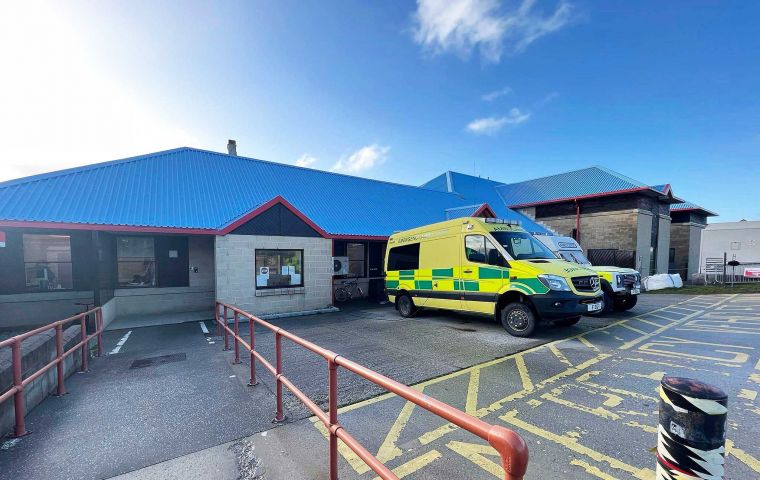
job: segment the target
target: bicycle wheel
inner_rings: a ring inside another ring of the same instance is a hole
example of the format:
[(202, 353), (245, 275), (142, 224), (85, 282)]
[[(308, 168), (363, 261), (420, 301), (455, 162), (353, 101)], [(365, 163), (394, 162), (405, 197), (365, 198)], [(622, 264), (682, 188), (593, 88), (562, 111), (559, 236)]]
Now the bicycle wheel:
[(335, 290), (335, 300), (338, 302), (343, 302), (347, 301), (350, 297), (348, 290), (342, 287)]

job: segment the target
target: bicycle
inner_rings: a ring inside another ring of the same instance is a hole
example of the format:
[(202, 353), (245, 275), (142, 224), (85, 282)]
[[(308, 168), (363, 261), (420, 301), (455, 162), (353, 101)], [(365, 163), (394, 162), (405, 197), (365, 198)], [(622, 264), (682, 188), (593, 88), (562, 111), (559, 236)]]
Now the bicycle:
[(358, 282), (358, 277), (353, 280), (348, 282), (345, 282), (335, 290), (335, 300), (342, 303), (352, 299), (356, 293), (353, 292), (358, 292), (358, 298), (364, 297), (364, 293)]

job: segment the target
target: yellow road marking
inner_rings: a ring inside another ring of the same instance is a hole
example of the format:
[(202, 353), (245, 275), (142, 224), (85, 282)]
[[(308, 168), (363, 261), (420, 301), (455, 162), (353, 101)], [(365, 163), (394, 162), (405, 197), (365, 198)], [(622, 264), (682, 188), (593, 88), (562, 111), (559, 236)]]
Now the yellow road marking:
[(479, 387), (480, 373), (481, 369), (474, 369), (470, 374), (467, 393), (466, 403), (465, 408), (465, 412), (473, 416), (477, 410), (477, 403)]
[[(347, 446), (342, 441), (338, 441), (338, 450), (341, 455), (359, 475), (371, 470), (361, 458)], [(320, 420), (316, 419), (315, 423), (313, 419), (314, 425), (318, 431), (322, 433), (325, 438), (329, 439), (329, 432), (327, 428)]]
[(378, 451), (377, 456), (378, 460), (385, 463), (403, 454), (402, 451), (396, 444), (401, 433), (406, 426), (416, 405), (408, 400), (404, 405), (393, 425), (392, 425)]
[(748, 454), (743, 450), (736, 448), (734, 442), (731, 440), (726, 440), (726, 454), (731, 455), (743, 463), (755, 472), (760, 473), (760, 461)]
[(562, 363), (572, 367), (573, 365), (561, 351), (554, 344), (550, 344), (549, 347), (550, 350)]
[(634, 421), (630, 421), (625, 423), (625, 425), (642, 429), (646, 432), (651, 433), (657, 433), (658, 429), (649, 425), (643, 424)]
[(738, 395), (739, 398), (741, 398), (749, 400), (755, 400), (757, 396), (757, 392), (752, 390), (745, 389), (741, 389), (740, 393)]
[(659, 328), (665, 326), (649, 320), (647, 320), (643, 318), (638, 318), (637, 316), (636, 320)]
[(453, 451), (461, 455), (472, 462), (479, 467), (497, 477), (504, 478), (504, 470), (500, 465), (484, 457), (484, 455), (499, 455), (492, 447), (485, 445), (468, 443), (456, 441), (450, 441), (446, 446)]
[[(409, 475), (418, 471), (432, 462), (442, 458), (442, 454), (436, 450), (432, 450), (429, 452), (419, 456), (397, 467), (392, 470), (396, 475), (400, 479), (407, 477)], [(374, 480), (378, 480), (381, 478), (376, 476)]]
[(594, 345), (587, 339), (583, 336), (576, 338), (582, 343), (593, 350), (597, 352), (600, 352), (599, 348)]
[(749, 376), (749, 380), (760, 385), (760, 374), (752, 374), (750, 375)]
[[(574, 409), (600, 417), (605, 419), (614, 420), (619, 420), (621, 417), (617, 414), (608, 410), (605, 408), (600, 406), (596, 407), (591, 407), (573, 402), (559, 397), (562, 392), (562, 389), (553, 389), (552, 391), (541, 395), (543, 399)], [(622, 401), (619, 396), (616, 398)], [(616, 404), (611, 406), (618, 406)]]
[(633, 372), (629, 373), (629, 375), (642, 378), (660, 381), (665, 374), (666, 376), (666, 372), (657, 371), (647, 375)]
[(647, 334), (647, 332), (631, 326), (627, 324), (621, 324), (620, 326), (635, 332), (643, 335)]
[(726, 372), (717, 371), (709, 369), (694, 367), (678, 364), (663, 361), (655, 360), (650, 360), (642, 358), (632, 357), (625, 359), (628, 360), (637, 361), (637, 362), (653, 364), (660, 366), (669, 366), (669, 367), (686, 369), (694, 371), (703, 371), (722, 375), (726, 376), (730, 376), (730, 374)]
[(515, 359), (518, 371), (525, 391), (532, 391), (534, 388), (534, 386), (527, 369), (523, 355), (518, 355)]
[(570, 463), (571, 465), (578, 466), (584, 469), (586, 473), (587, 473), (603, 480), (617, 480), (617, 478), (607, 474), (602, 471), (597, 467), (593, 466), (586, 462), (578, 459), (573, 459)]
[(537, 436), (556, 443), (574, 452), (588, 457), (597, 462), (603, 462), (607, 464), (612, 468), (623, 471), (641, 480), (648, 480), (654, 478), (655, 472), (650, 469), (636, 467), (580, 444), (576, 438), (560, 435), (554, 433), (540, 428), (517, 418), (517, 410), (512, 410), (499, 417), (503, 421), (515, 427), (529, 432)]

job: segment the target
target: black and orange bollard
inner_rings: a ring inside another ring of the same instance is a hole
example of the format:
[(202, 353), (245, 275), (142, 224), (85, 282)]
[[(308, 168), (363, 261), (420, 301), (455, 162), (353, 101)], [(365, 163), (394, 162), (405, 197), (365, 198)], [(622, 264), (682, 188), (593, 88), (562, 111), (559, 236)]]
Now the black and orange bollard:
[(717, 387), (692, 379), (666, 376), (661, 379), (657, 455), (657, 480), (677, 480), (687, 478), (698, 478), (716, 480), (722, 479), (724, 475), (727, 404), (727, 395)]

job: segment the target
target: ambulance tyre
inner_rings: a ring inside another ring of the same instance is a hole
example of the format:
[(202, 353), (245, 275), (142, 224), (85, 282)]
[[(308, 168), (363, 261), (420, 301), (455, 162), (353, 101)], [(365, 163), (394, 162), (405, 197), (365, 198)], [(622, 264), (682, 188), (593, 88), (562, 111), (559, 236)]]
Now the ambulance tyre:
[(626, 311), (632, 309), (637, 303), (638, 296), (633, 295), (628, 295), (619, 299), (615, 299), (614, 304), (614, 311)]
[(505, 330), (513, 336), (520, 337), (528, 337), (533, 333), (538, 323), (536, 315), (530, 306), (524, 303), (518, 302), (513, 302), (506, 305), (501, 312), (501, 323)]
[(401, 293), (398, 298), (396, 302), (396, 307), (402, 317), (407, 318), (414, 316), (417, 312), (417, 308), (414, 303), (411, 297), (408, 293)]
[(576, 324), (581, 320), (581, 316), (574, 316), (576, 317), (571, 317), (553, 320), (552, 323), (557, 326), (564, 327), (566, 327), (571, 326)]
[(595, 312), (588, 313), (587, 315), (592, 316), (600, 316), (611, 313), (613, 312), (615, 303), (614, 304), (613, 297), (607, 292), (603, 290), (603, 305), (602, 309)]

